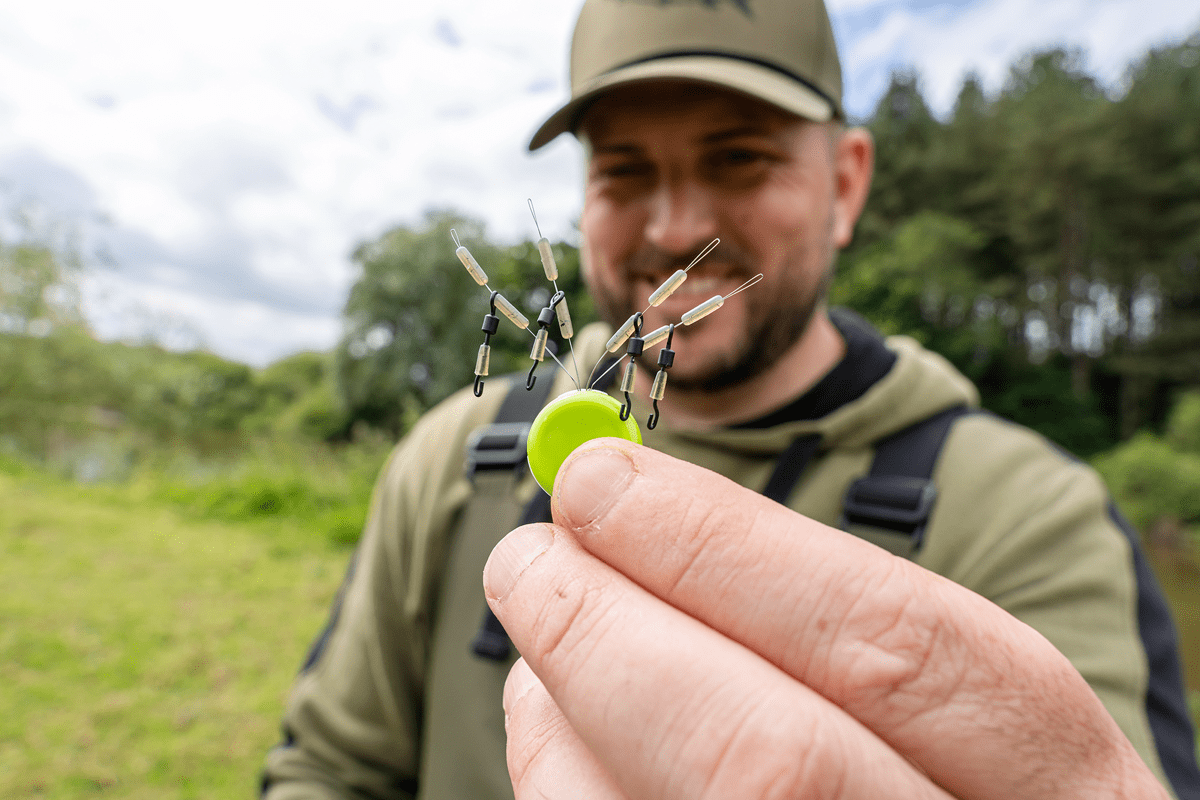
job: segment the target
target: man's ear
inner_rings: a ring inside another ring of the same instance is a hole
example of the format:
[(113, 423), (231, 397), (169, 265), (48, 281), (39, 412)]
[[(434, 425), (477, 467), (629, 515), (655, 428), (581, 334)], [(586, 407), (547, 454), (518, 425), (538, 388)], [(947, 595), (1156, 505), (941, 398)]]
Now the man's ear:
[(865, 204), (872, 180), (874, 160), (874, 143), (870, 133), (865, 128), (852, 128), (838, 133), (832, 142), (835, 189), (833, 214), (832, 237), (835, 248), (842, 249), (850, 243), (854, 228)]

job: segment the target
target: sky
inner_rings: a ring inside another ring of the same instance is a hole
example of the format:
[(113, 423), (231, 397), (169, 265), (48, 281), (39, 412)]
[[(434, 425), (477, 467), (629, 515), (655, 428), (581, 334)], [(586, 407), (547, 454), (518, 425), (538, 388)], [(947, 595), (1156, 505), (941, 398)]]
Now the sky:
[[(34, 237), (74, 250), (84, 265), (82, 287), (86, 320), (102, 339), (156, 340), (177, 350), (200, 347), (259, 367), (296, 351), (329, 349), (341, 336), (340, 312), (354, 279), (353, 248), (396, 225), (419, 225), (428, 209), (453, 208), (485, 221), (491, 238), (509, 243), (534, 235), (525, 198), (533, 198), (544, 234), (572, 241), (582, 193), (579, 147), (567, 136), (532, 156), (524, 148), (535, 127), (567, 96), (566, 65), (570, 31), (582, 0), (359, 0), (274, 2), (270, 0), (208, 0), (203, 4), (165, 3), (160, 0), (0, 0), (0, 240)], [(1090, 72), (1117, 92), (1128, 65), (1151, 47), (1179, 41), (1200, 30), (1200, 7), (1188, 0), (827, 0), (845, 71), (847, 112), (853, 117), (867, 117), (895, 69), (915, 69), (934, 112), (947, 113), (966, 74), (973, 71), (991, 93), (1002, 87), (1010, 65), (1026, 52), (1058, 46), (1083, 48)]]

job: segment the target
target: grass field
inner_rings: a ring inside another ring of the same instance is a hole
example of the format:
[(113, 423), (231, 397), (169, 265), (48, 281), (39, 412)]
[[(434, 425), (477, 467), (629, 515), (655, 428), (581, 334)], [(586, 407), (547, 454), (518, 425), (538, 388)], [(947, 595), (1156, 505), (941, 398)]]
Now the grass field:
[(0, 475), (0, 797), (7, 798), (239, 798), (252, 797), (264, 752), (277, 740), (283, 698), (309, 641), (321, 627), (349, 554), (324, 535), (279, 518), (235, 523), (197, 519), (164, 502), (148, 502), (128, 488), (90, 488), (37, 475)]
[[(92, 488), (27, 469), (0, 470), (0, 798), (244, 798), (254, 796), (263, 755), (276, 741), (284, 697), (308, 644), (323, 623), (349, 554), (336, 527), (351, 522), (300, 512), (310, 504), (300, 502), (295, 513), (258, 517), (228, 502), (232, 484), (196, 494), (148, 490), (135, 484)], [(1191, 686), (1200, 686), (1200, 571), (1190, 556), (1157, 554), (1154, 562), (1180, 625)], [(279, 509), (278, 493), (262, 479), (244, 480), (252, 508)]]

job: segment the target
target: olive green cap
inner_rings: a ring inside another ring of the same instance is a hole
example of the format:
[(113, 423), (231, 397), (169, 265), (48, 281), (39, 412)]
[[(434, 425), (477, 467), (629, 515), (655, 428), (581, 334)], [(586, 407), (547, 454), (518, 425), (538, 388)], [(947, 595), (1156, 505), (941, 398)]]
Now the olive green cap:
[(551, 115), (530, 140), (529, 150), (537, 150), (562, 133), (573, 132), (586, 106), (602, 92), (630, 82), (659, 79), (682, 79), (714, 84), (747, 94), (805, 118), (821, 122), (843, 117), (841, 69), (829, 18), (822, 0), (587, 0), (575, 25), (570, 58), (571, 99)]

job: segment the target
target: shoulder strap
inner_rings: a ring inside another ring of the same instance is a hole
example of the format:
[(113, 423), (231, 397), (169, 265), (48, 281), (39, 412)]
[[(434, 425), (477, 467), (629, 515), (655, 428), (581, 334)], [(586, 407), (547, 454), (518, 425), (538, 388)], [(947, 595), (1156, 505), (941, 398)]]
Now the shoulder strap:
[(761, 494), (786, 506), (787, 501), (807, 466), (820, 447), (821, 441), (821, 434), (809, 434), (797, 438), (778, 458), (774, 470)]
[(844, 498), (841, 527), (898, 555), (911, 559), (921, 546), (925, 529), (938, 494), (931, 476), (944, 443), (956, 419), (975, 412), (963, 406), (955, 406), (916, 423), (877, 442), (874, 459), (869, 474), (852, 482)]
[[(532, 422), (548, 399), (553, 381), (545, 378), (537, 382), (532, 390), (526, 390), (522, 376), (511, 380), (508, 392), (493, 422), (477, 430), (468, 441), (466, 461), (468, 477), (473, 480), (480, 471), (487, 471), (489, 480), (506, 472), (514, 479), (503, 485), (502, 491), (512, 485), (525, 466), (527, 435)], [(511, 644), (502, 626), (489, 607), (485, 607), (482, 622), (470, 648), (480, 658), (504, 662), (510, 657)], [(469, 499), (465, 519), (495, 521), (497, 529), (489, 534), (491, 542), (497, 541), (507, 531), (500, 529), (513, 521), (488, 512), (487, 506), (499, 505), (494, 492), (475, 491)], [(549, 496), (539, 488), (534, 498), (524, 509), (519, 524), (523, 525), (549, 519)]]

